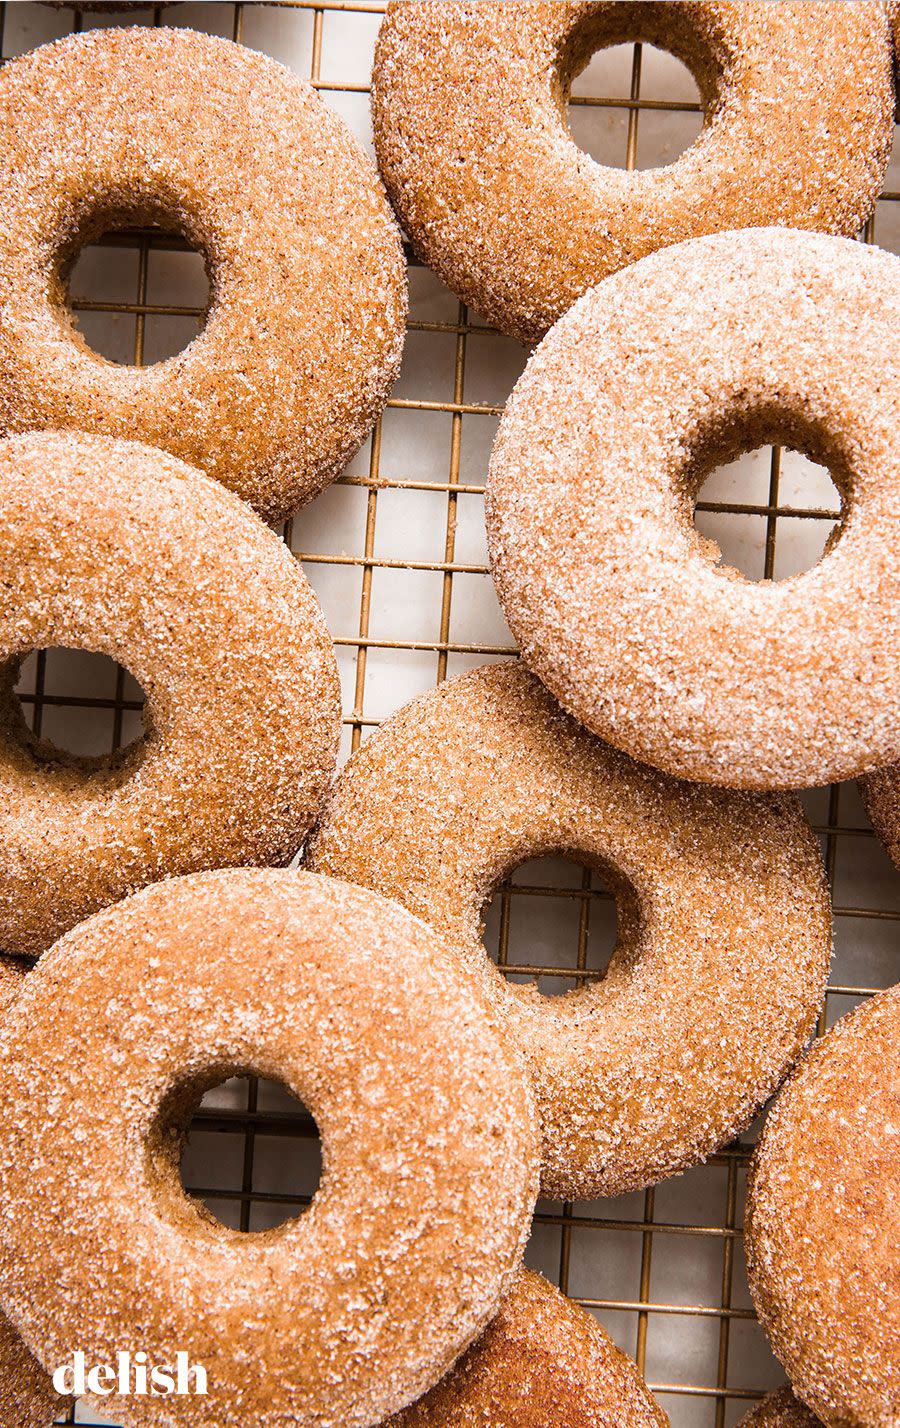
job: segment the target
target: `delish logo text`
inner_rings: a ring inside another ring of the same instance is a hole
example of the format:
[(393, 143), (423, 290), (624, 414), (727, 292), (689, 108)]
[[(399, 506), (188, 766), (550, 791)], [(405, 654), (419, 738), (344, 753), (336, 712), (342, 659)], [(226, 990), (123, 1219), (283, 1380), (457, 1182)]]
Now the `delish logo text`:
[(82, 1397), (86, 1394), (105, 1396), (115, 1393), (126, 1396), (166, 1396), (207, 1395), (207, 1371), (200, 1365), (192, 1365), (186, 1352), (177, 1352), (174, 1366), (152, 1366), (145, 1351), (117, 1353), (115, 1365), (97, 1364), (87, 1368), (85, 1352), (76, 1351), (71, 1362), (58, 1367), (51, 1376), (55, 1392), (62, 1396)]

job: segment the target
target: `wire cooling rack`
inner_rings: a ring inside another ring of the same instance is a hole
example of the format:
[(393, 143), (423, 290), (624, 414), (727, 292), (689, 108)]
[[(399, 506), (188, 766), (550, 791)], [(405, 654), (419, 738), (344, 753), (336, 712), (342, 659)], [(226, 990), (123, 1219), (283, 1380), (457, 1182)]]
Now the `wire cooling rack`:
[[(284, 538), (302, 561), (335, 635), (344, 695), (344, 756), (406, 699), (457, 672), (516, 653), (490, 586), (481, 503), (488, 454), (502, 406), (528, 354), (495, 332), (410, 258), (411, 313), (404, 372), (373, 435), (339, 481), (284, 527)], [(762, 1393), (783, 1380), (752, 1313), (744, 1272), (741, 1230), (746, 1169), (753, 1129), (702, 1167), (645, 1192), (613, 1201), (539, 1204), (527, 1259), (593, 1312), (638, 1363), (677, 1428), (730, 1428)], [(284, 0), (279, 4), (189, 4), (134, 16), (20, 4), (0, 6), (4, 57), (84, 26), (164, 22), (219, 33), (264, 50), (307, 76), (367, 144), (371, 53), (384, 5)], [(259, 1230), (303, 1209), (318, 1183), (319, 1151), (315, 1125), (284, 1090), (244, 1079), (211, 1092), (195, 1122), (184, 1164), (184, 1181), (223, 1221), (243, 1230)], [(89, 342), (115, 361), (142, 363), (161, 360), (189, 342), (205, 318), (203, 259), (166, 234), (138, 231), (110, 236), (82, 254), (70, 282), (71, 305)], [(720, 545), (724, 559), (752, 578), (781, 578), (814, 562), (840, 509), (827, 472), (778, 448), (749, 455), (710, 476), (698, 503), (697, 526)], [(615, 903), (590, 870), (544, 858), (517, 870), (496, 894), (487, 914), (486, 945), (511, 978), (535, 978), (548, 995), (601, 975), (615, 938)], [(820, 1030), (871, 992), (896, 980), (900, 882), (871, 833), (853, 785), (803, 795), (822, 845), (834, 900), (836, 959)], [(635, 168), (666, 163), (692, 140), (702, 122), (696, 87), (672, 57), (637, 44), (600, 52), (574, 84), (569, 123), (576, 140), (600, 161)], [(140, 735), (141, 691), (126, 673), (97, 656), (54, 650), (34, 654), (23, 668), (19, 694), (37, 733), (78, 752), (107, 752)], [(900, 163), (894, 160), (878, 211), (862, 238), (900, 251)], [(68, 1422), (99, 1423), (79, 1410)]]

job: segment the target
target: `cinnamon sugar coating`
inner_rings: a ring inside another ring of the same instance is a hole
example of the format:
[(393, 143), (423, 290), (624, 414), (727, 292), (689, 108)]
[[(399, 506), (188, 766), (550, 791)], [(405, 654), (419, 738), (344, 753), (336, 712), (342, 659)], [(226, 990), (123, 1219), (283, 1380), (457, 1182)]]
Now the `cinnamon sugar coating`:
[[(525, 660), (578, 720), (628, 753), (678, 776), (743, 788), (800, 787), (850, 777), (900, 758), (900, 450), (900, 258), (848, 240), (770, 228), (709, 237), (666, 249), (600, 284), (577, 303), (535, 352), (508, 402), (492, 454), (486, 501), (490, 557), (498, 595)], [(691, 521), (696, 493), (714, 466), (775, 439), (828, 466), (845, 502), (841, 534), (816, 566), (787, 580), (755, 583), (717, 564), (718, 546), (699, 537)]]
[(6, 1428), (51, 1428), (60, 1416), (69, 1413), (74, 1400), (56, 1394), (50, 1377), (27, 1348), (7, 1318), (0, 1313), (0, 1419)]
[[(295, 854), (318, 810), (335, 767), (340, 721), (338, 681), (333, 648), (318, 604), (297, 563), (280, 539), (229, 491), (178, 460), (142, 445), (70, 433), (34, 433), (0, 441), (0, 882), (0, 949), (37, 954), (80, 919), (156, 878), (210, 866), (287, 862)], [(144, 738), (107, 758), (78, 758), (32, 736), (13, 691), (20, 661), (30, 651), (56, 645), (103, 652), (132, 672), (147, 694)]]
[(900, 1423), (900, 1134), (900, 986), (880, 993), (839, 1021), (803, 1059), (771, 1111), (751, 1168), (746, 1239), (750, 1283), (757, 1314), (796, 1391), (829, 1428), (896, 1428)]
[(21, 990), (24, 977), (28, 974), (31, 964), (22, 958), (0, 954), (0, 1016), (4, 1015), (14, 1003)]
[[(771, 224), (855, 236), (870, 215), (880, 192), (892, 141), (893, 95), (889, 26), (881, 4), (840, 0), (719, 3), (515, 3), (510, 0), (392, 2), (379, 35), (371, 90), (378, 165), (401, 221), (421, 256), (462, 298), (504, 331), (525, 341), (537, 340), (590, 286), (666, 245), (712, 232)], [(705, 119), (698, 139), (668, 167), (631, 172), (599, 164), (575, 144), (565, 118), (570, 85), (595, 50), (626, 41), (646, 41), (676, 55), (694, 73)]]
[[(0, 1422), (7, 1428), (48, 1428), (57, 1418), (70, 1410), (73, 1400), (56, 1394), (50, 1378), (25, 1345), (5, 1314), (0, 1313)], [(0, 1015), (4, 1015), (18, 997), (29, 968), (27, 963), (16, 958), (0, 957)]]
[[(142, 1347), (152, 1363), (170, 1363), (177, 1348), (207, 1368), (209, 1396), (151, 1400), (113, 1395), (91, 1405), (129, 1428), (220, 1428), (225, 1421), (271, 1428), (367, 1428), (427, 1391), (489, 1322), (518, 1267), (537, 1191), (537, 1125), (524, 1067), (474, 988), (450, 974), (436, 934), (396, 904), (357, 887), (301, 872), (253, 869), (198, 874), (152, 886), (74, 928), (41, 960), (0, 1031), (0, 1282), (3, 1300), (30, 1346), (48, 1370), (84, 1349), (88, 1363), (112, 1361), (124, 1342)], [(284, 1083), (313, 1113), (323, 1138), (323, 1175), (307, 1212), (273, 1230), (247, 1235), (227, 1228), (186, 1195), (178, 1175), (183, 1136), (202, 1093), (231, 1075), (250, 1071)]]
[(900, 764), (893, 764), (867, 775), (859, 781), (859, 787), (867, 813), (875, 831), (893, 862), (900, 868)]
[(821, 1420), (817, 1419), (795, 1396), (789, 1386), (768, 1395), (741, 1422), (737, 1428), (822, 1428)]
[(667, 1428), (669, 1421), (651, 1395), (635, 1364), (618, 1349), (595, 1318), (563, 1295), (539, 1275), (522, 1270), (483, 1336), (429, 1394), (390, 1420), (382, 1428)]
[[(45, 428), (79, 429), (154, 444), (215, 476), (269, 519), (283, 519), (335, 477), (357, 449), (380, 411), (399, 368), (406, 310), (405, 269), (398, 230), (374, 168), (340, 117), (325, 105), (309, 83), (263, 55), (223, 39), (182, 29), (132, 27), (92, 31), (63, 39), (3, 65), (0, 84), (0, 432)], [(90, 350), (75, 328), (66, 304), (66, 272), (82, 246), (112, 228), (156, 223), (179, 232), (206, 256), (212, 301), (205, 328), (183, 352), (147, 368), (116, 365)]]
[[(433, 925), (457, 955), (447, 963), (462, 962), (530, 1062), (543, 1123), (542, 1189), (553, 1198), (592, 1198), (635, 1190), (700, 1161), (742, 1129), (783, 1078), (811, 1031), (822, 999), (830, 955), (830, 911), (819, 850), (796, 799), (732, 793), (679, 782), (635, 763), (579, 729), (521, 664), (480, 667), (414, 700), (368, 738), (338, 778), (310, 847), (310, 866), (397, 898)], [(596, 867), (617, 896), (620, 936), (606, 977), (555, 999), (540, 995), (535, 985), (511, 985), (488, 958), (481, 940), (483, 908), (496, 885), (520, 862), (554, 852), (568, 853)]]

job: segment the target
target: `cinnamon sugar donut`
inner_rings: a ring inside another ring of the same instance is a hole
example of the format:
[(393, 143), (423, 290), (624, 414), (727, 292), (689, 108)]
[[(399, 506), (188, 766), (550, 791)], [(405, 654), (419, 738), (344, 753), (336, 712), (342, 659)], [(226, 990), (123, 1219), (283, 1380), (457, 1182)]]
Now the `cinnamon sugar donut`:
[(649, 1392), (635, 1364), (618, 1349), (594, 1317), (568, 1299), (538, 1274), (522, 1271), (505, 1298), (499, 1312), (478, 1341), (439, 1384), (420, 1401), (389, 1420), (382, 1428), (667, 1428), (668, 1420)]
[[(731, 793), (681, 783), (642, 767), (577, 728), (523, 666), (509, 664), (481, 668), (442, 685), (401, 710), (366, 741), (341, 774), (311, 844), (310, 866), (392, 895), (436, 927), (485, 994), (530, 1062), (543, 1122), (543, 1189), (552, 1198), (591, 1198), (636, 1190), (701, 1160), (742, 1129), (778, 1084), (812, 1030), (823, 993), (830, 955), (830, 913), (818, 847), (795, 799)], [(541, 996), (534, 985), (511, 985), (487, 956), (480, 938), (482, 910), (493, 889), (518, 863), (553, 852), (570, 853), (597, 868), (616, 895), (620, 915), (618, 944), (605, 979), (553, 999)]]
[[(50, 1370), (83, 1349), (89, 1363), (111, 1363), (122, 1344), (140, 1345), (152, 1364), (171, 1363), (177, 1347), (207, 1369), (208, 1394), (171, 1401), (114, 1395), (88, 1402), (128, 1428), (220, 1428), (225, 1421), (263, 1428), (367, 1428), (428, 1390), (490, 1321), (517, 1268), (538, 1188), (535, 1114), (521, 1060), (501, 1034), (474, 988), (449, 973), (437, 935), (397, 905), (359, 888), (304, 873), (256, 869), (199, 874), (149, 887), (75, 928), (41, 960), (0, 1032), (0, 1201), (16, 1211), (0, 1218), (0, 1282), (4, 1299), (41, 1362)], [(231, 1075), (249, 1071), (283, 1082), (314, 1114), (323, 1139), (323, 1179), (308, 1211), (270, 1231), (247, 1235), (227, 1228), (184, 1193), (179, 1172), (183, 1136), (202, 1093)]]
[(847, 1014), (804, 1058), (771, 1111), (751, 1168), (746, 1238), (750, 1285), (759, 1319), (799, 1395), (829, 1428), (896, 1428), (900, 1423), (900, 1144), (900, 987), (893, 987)]
[[(424, 0), (404, 4), (393, 0), (379, 35), (373, 77), (373, 118), (378, 163), (398, 215), (421, 257), (466, 301), (504, 331), (527, 342), (539, 338), (588, 287), (661, 247), (707, 233), (769, 224), (855, 235), (875, 209), (894, 134), (890, 31), (879, 3), (767, 3), (592, 3), (514, 3), (510, 0)], [(631, 172), (598, 164), (575, 144), (565, 119), (570, 85), (595, 50), (626, 41), (646, 41), (673, 53), (692, 71), (700, 91), (705, 123), (697, 140), (667, 167)]]
[(0, 953), (0, 1016), (4, 1015), (14, 1003), (21, 991), (23, 980), (30, 969), (30, 964), (24, 959)]
[[(340, 117), (323, 104), (311, 85), (271, 59), (224, 39), (181, 29), (116, 28), (70, 36), (3, 65), (0, 88), (0, 431), (69, 427), (148, 442), (188, 461), (233, 489), (268, 519), (284, 518), (337, 475), (364, 438), (381, 409), (399, 366), (406, 308), (405, 271), (399, 235), (374, 168)], [(66, 305), (66, 274), (81, 247), (110, 229), (137, 224), (175, 229), (206, 255), (212, 304), (204, 330), (181, 354), (146, 368), (116, 365), (90, 350), (76, 330)]]
[[(9, 1320), (0, 1312), (0, 1422), (7, 1428), (48, 1428), (60, 1415), (69, 1413), (73, 1400), (56, 1394), (49, 1376), (27, 1348)], [(15, 1001), (22, 989), (23, 980), (29, 969), (27, 963), (11, 957), (0, 957), (0, 1015), (5, 1014)]]
[[(176, 459), (138, 444), (69, 433), (36, 433), (0, 441), (0, 582), (6, 594), (0, 609), (0, 948), (37, 954), (79, 919), (151, 880), (208, 866), (286, 862), (294, 855), (317, 811), (335, 766), (340, 715), (336, 662), (320, 608), (296, 561), (276, 535), (226, 489)], [(56, 645), (103, 652), (129, 670), (147, 694), (144, 737), (125, 750), (103, 759), (70, 756), (31, 735), (14, 692), (20, 661), (29, 651)]]
[(821, 1422), (795, 1396), (789, 1386), (765, 1397), (760, 1404), (741, 1420), (737, 1428), (822, 1428)]
[[(900, 450), (900, 258), (847, 240), (769, 228), (701, 239), (665, 250), (604, 282), (578, 302), (537, 349), (506, 407), (491, 460), (487, 494), (488, 543), (498, 595), (525, 659), (576, 718), (625, 752), (677, 775), (741, 788), (799, 787), (851, 777), (900, 757)], [(840, 533), (816, 567), (787, 580), (757, 583), (716, 567), (717, 546), (700, 538), (692, 525), (693, 500), (709, 470), (742, 452), (777, 439), (829, 467), (845, 503)]]
[(8, 1320), (0, 1313), (0, 1419), (6, 1428), (50, 1428), (60, 1416), (68, 1414), (73, 1406), (74, 1400), (55, 1393), (51, 1379), (27, 1348)]
[(859, 788), (868, 817), (875, 831), (892, 861), (900, 868), (900, 764), (894, 764), (867, 775), (859, 781)]

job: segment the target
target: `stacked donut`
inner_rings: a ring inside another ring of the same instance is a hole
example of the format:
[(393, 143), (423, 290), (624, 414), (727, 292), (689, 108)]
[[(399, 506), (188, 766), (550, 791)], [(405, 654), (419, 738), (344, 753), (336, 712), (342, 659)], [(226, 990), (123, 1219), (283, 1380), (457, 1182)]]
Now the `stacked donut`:
[[(900, 1428), (900, 988), (881, 992), (803, 1052), (823, 1010), (832, 926), (822, 857), (795, 790), (860, 776), (874, 824), (900, 860), (900, 259), (851, 240), (872, 213), (887, 163), (894, 99), (889, 15), (877, 0), (647, 3), (391, 0), (378, 42), (372, 90), (378, 173), (310, 84), (243, 46), (183, 29), (96, 29), (6, 63), (0, 83), (0, 1400), (3, 1428), (44, 1428), (71, 1405), (59, 1393), (59, 1367), (84, 1354), (89, 1406), (130, 1426), (288, 1428), (661, 1428), (668, 1421), (638, 1371), (592, 1316), (522, 1264), (535, 1200), (619, 1196), (695, 1166), (747, 1128), (784, 1081), (753, 1160), (747, 1216), (748, 1263), (756, 1310), (793, 1385), (751, 1410), (746, 1425)], [(401, 238), (388, 198), (422, 259), (507, 334), (540, 341), (506, 407), (489, 466), (486, 507), (492, 575), (523, 660), (471, 671), (408, 704), (366, 741), (335, 782), (340, 706), (335, 654), (321, 611), (294, 558), (270, 528), (335, 479), (377, 420), (400, 364), (406, 304)], [(180, 1155), (204, 1093), (235, 1073), (278, 1080), (308, 1106), (323, 1136), (323, 1179), (305, 1215), (259, 1235), (228, 1230), (181, 1188)], [(173, 227), (205, 254), (213, 297), (204, 331), (184, 352), (152, 367), (115, 367), (85, 346), (66, 307), (66, 276), (85, 241), (133, 222)], [(727, 576), (691, 525), (697, 491), (712, 466), (762, 442), (787, 442), (830, 467), (845, 504), (839, 532), (814, 570), (776, 585)], [(492, 891), (517, 864), (555, 851), (598, 869), (617, 898), (619, 941), (604, 977), (554, 1000), (506, 980), (484, 952), (482, 914)], [(665, 44), (697, 75), (705, 118), (700, 139), (669, 168), (625, 175), (586, 161), (564, 127), (569, 84), (595, 50), (628, 39)], [(103, 652), (133, 673), (147, 693), (143, 738), (107, 759), (69, 757), (28, 730), (14, 689), (23, 658), (52, 644)], [(103, 1374), (123, 1347), (153, 1365), (191, 1359), (196, 1393), (135, 1395)]]

